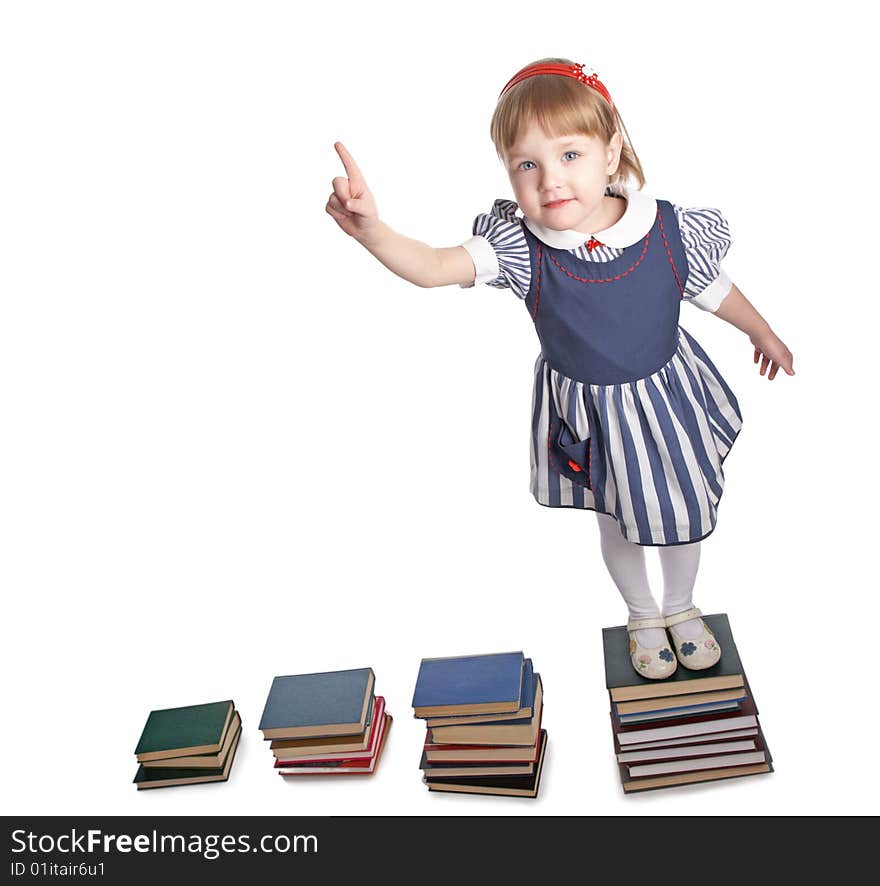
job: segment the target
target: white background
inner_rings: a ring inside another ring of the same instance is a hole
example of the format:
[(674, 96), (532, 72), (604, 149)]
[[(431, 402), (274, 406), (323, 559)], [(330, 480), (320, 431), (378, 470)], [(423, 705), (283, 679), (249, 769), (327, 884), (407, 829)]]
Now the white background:
[[(0, 422), (4, 813), (251, 814), (876, 813), (877, 776), (868, 752), (877, 735), (876, 422), (877, 278), (875, 157), (867, 125), (875, 49), (855, 4), (565, 3), (4, 3), (0, 17), (0, 226)], [(705, 612), (728, 612), (778, 771), (765, 777), (624, 797), (613, 760), (599, 631), (627, 614), (602, 564), (593, 514), (540, 508), (528, 493), (529, 382), (537, 345), (528, 316), (512, 294), (488, 288), (420, 290), (391, 275), (324, 213), (340, 138), (354, 152), (390, 226), (440, 247), (467, 240), (473, 217), (511, 190), (487, 134), (497, 92), (518, 67), (546, 55), (566, 55), (596, 67), (621, 110), (655, 196), (724, 210), (734, 238), (725, 268), (795, 354), (796, 377), (760, 378), (747, 337), (717, 318), (685, 305), (682, 321), (712, 356), (739, 398), (746, 424), (730, 458), (717, 531), (704, 545), (695, 601)], [(417, 770), (424, 729), (409, 707), (421, 657), (523, 649), (544, 679), (549, 747), (539, 800), (430, 795)], [(285, 782), (274, 774), (257, 726), (273, 675), (372, 666), (395, 721), (374, 777)], [(133, 749), (149, 710), (232, 697), (243, 715), (244, 733), (229, 783), (137, 793)]]

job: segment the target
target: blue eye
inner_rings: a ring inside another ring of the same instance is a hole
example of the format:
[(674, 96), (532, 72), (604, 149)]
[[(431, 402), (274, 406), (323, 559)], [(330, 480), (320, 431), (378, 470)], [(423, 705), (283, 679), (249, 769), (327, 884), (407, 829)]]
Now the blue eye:
[[(527, 171), (530, 168), (535, 166), (534, 162), (532, 161), (523, 161), (519, 166), (519, 168), (525, 170), (523, 171)], [(531, 164), (531, 167), (528, 167), (527, 168), (527, 164)]]
[(576, 151), (567, 151), (564, 155), (565, 158), (575, 159), (581, 155)]

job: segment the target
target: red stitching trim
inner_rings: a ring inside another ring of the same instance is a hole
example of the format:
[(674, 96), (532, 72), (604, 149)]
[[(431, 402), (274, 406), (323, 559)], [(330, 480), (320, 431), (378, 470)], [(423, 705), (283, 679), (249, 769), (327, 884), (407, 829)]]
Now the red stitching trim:
[(649, 245), (650, 237), (650, 230), (645, 239), (645, 244), (642, 253), (632, 266), (622, 273), (610, 278), (591, 279), (576, 276), (560, 265), (556, 258), (551, 255), (550, 257), (559, 270), (566, 274), (570, 278), (580, 282), (589, 283), (604, 283), (613, 282), (622, 278), (631, 272), (641, 263), (645, 256)]
[(683, 287), (679, 278), (671, 253), (667, 240), (662, 220), (658, 209), (658, 218), (660, 225), (661, 234), (666, 250), (666, 252), (682, 297), (683, 299)]
[(541, 243), (538, 241), (538, 264), (536, 284), (536, 290), (535, 303), (532, 315), (533, 322), (537, 316), (541, 279), (542, 251)]

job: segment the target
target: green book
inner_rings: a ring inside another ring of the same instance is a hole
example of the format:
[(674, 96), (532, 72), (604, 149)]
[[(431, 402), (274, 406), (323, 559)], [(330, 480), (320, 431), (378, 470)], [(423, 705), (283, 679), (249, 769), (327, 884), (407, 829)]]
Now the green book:
[(241, 727), (239, 724), (223, 766), (215, 769), (197, 768), (147, 768), (143, 764), (139, 766), (133, 781), (137, 786), (138, 790), (213, 782), (227, 781), (234, 759), (241, 734)]
[(142, 760), (141, 765), (146, 768), (181, 768), (220, 769), (225, 765), (227, 755), (238, 731), (240, 723), (240, 716), (238, 711), (234, 711), (221, 748), (218, 753), (206, 755), (198, 754), (151, 760)]
[(672, 676), (662, 680), (654, 680), (640, 676), (634, 669), (630, 658), (628, 633), (625, 626), (602, 628), (606, 684), (613, 702), (663, 697), (738, 688), (743, 686), (743, 669), (733, 638), (727, 615), (722, 613), (702, 616), (705, 623), (709, 626), (722, 650), (721, 658), (713, 667), (698, 671), (692, 671), (679, 664)]
[(233, 715), (234, 705), (232, 700), (152, 711), (148, 717), (135, 751), (139, 762), (192, 755), (208, 755), (220, 752)]

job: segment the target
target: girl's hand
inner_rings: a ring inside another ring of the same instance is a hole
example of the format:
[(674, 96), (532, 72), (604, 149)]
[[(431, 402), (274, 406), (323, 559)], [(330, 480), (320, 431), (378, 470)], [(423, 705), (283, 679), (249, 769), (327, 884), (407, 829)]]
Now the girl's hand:
[(773, 381), (780, 366), (792, 377), (795, 373), (792, 367), (793, 356), (785, 344), (768, 328), (761, 333), (750, 336), (750, 340), (755, 347), (754, 358), (755, 364), (761, 359), (760, 375), (764, 376), (769, 364), (770, 368), (768, 379)]
[(347, 177), (338, 177), (333, 179), (333, 192), (330, 196), (326, 206), (327, 213), (331, 215), (344, 232), (361, 242), (366, 241), (379, 222), (376, 204), (355, 161), (341, 142), (336, 142), (334, 146), (343, 164)]

